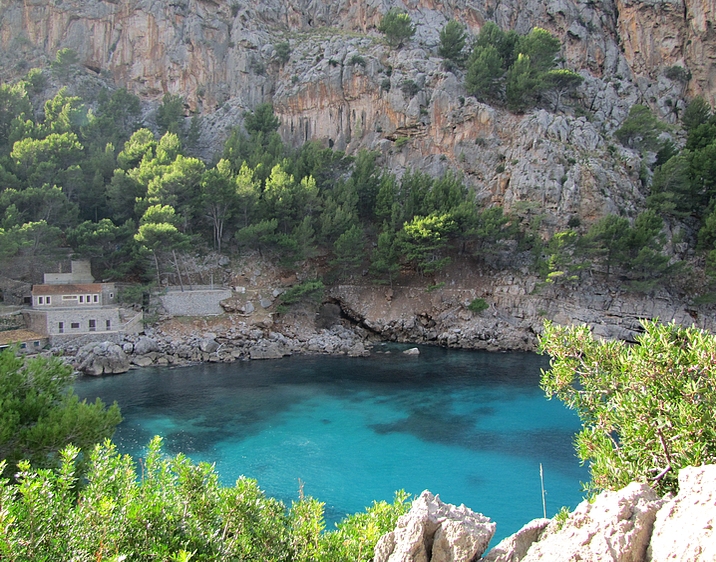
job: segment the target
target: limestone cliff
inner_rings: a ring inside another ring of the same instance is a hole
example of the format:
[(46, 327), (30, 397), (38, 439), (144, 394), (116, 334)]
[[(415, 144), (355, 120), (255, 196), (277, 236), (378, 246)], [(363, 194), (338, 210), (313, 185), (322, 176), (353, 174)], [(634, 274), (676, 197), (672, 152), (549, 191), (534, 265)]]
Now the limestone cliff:
[[(147, 104), (146, 116), (151, 125), (151, 109), (166, 91), (185, 97), (187, 113), (202, 115), (202, 154), (209, 159), (233, 126), (241, 124), (243, 112), (264, 101), (272, 101), (280, 118), (283, 138), (295, 144), (314, 139), (350, 152), (366, 147), (383, 151), (386, 163), (398, 172), (408, 166), (438, 174), (448, 168), (461, 169), (480, 197), (514, 211), (537, 205), (547, 215), (546, 231), (564, 227), (573, 215), (588, 222), (608, 212), (629, 212), (642, 202), (638, 155), (614, 147), (610, 136), (634, 102), (648, 103), (665, 119), (673, 121), (687, 96), (700, 93), (713, 102), (716, 97), (716, 43), (713, 28), (714, 0), (657, 1), (515, 0), (386, 1), (248, 0), (117, 0), (89, 1), (0, 0), (0, 66), (4, 78), (21, 76), (30, 66), (51, 60), (59, 48), (74, 48), (88, 73), (138, 93)], [(479, 103), (464, 92), (461, 73), (446, 72), (436, 54), (439, 30), (451, 18), (462, 22), (475, 34), (488, 19), (523, 33), (539, 24), (562, 40), (565, 65), (586, 77), (578, 93), (580, 111), (590, 117), (577, 117), (573, 110), (556, 114), (544, 110), (520, 116)], [(407, 10), (418, 27), (416, 36), (403, 50), (388, 49), (375, 29), (382, 16), (393, 5)], [(286, 63), (276, 60), (274, 44), (288, 41), (292, 54)], [(407, 79), (416, 82), (418, 93), (404, 93), (400, 87)], [(682, 73), (666, 72), (671, 67), (684, 68)]]

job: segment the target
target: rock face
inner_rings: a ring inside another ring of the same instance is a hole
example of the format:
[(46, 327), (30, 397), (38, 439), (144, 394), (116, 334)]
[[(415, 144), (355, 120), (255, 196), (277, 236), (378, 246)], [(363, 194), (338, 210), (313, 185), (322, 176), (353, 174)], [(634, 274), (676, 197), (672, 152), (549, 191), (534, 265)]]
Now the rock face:
[(121, 346), (110, 342), (94, 342), (81, 347), (78, 351), (74, 361), (77, 369), (84, 374), (96, 376), (107, 374), (116, 374), (128, 372), (130, 364), (129, 359), (123, 350)]
[(679, 492), (676, 497), (666, 502), (657, 515), (651, 540), (647, 553), (647, 559), (651, 562), (673, 561), (690, 562), (716, 560), (716, 464), (697, 468), (689, 467), (682, 469), (679, 473)]
[(426, 490), (414, 502), (409, 512), (400, 517), (395, 530), (381, 537), (375, 548), (374, 562), (470, 562), (478, 558), (485, 550), (495, 531), (495, 524), (482, 515), (471, 511), (463, 505), (457, 507), (443, 502)]
[[(599, 2), (588, 0), (507, 0), (391, 1), (225, 0), (126, 0), (42, 2), (35, 0), (10, 0), (0, 3), (0, 70), (4, 78), (18, 78), (28, 64), (41, 65), (52, 59), (59, 48), (74, 48), (88, 74), (139, 94), (144, 99), (147, 124), (152, 126), (153, 110), (165, 92), (184, 96), (188, 110), (203, 116), (198, 150), (209, 161), (234, 126), (242, 124), (244, 112), (270, 100), (280, 120), (283, 139), (295, 145), (312, 139), (351, 153), (363, 148), (379, 150), (388, 166), (398, 172), (412, 166), (436, 175), (450, 169), (460, 169), (481, 200), (524, 215), (535, 204), (545, 216), (542, 227), (547, 233), (563, 227), (575, 216), (586, 224), (608, 212), (630, 215), (644, 197), (639, 177), (640, 155), (618, 147), (610, 136), (634, 103), (648, 103), (662, 118), (674, 122), (688, 97), (702, 93), (712, 104), (716, 99), (716, 40), (712, 22), (716, 14), (715, 0), (667, 0)], [(565, 64), (586, 78), (577, 94), (589, 118), (551, 110), (517, 115), (482, 104), (465, 92), (462, 71), (447, 72), (437, 54), (438, 32), (451, 18), (461, 22), (475, 35), (487, 20), (524, 34), (536, 25), (547, 29), (562, 41)], [(387, 48), (375, 28), (389, 7), (406, 9), (417, 27), (416, 37), (401, 50)], [(275, 45), (288, 39), (292, 51), (288, 61), (278, 61)], [(402, 91), (407, 80), (419, 88), (413, 95)]]
[(554, 562), (580, 560), (592, 560), (622, 562), (636, 562), (644, 560), (656, 514), (663, 503), (646, 484), (633, 483), (616, 492), (602, 492), (593, 503), (586, 501), (582, 502), (558, 531), (545, 533), (542, 538), (531, 547), (522, 561), (531, 562), (550, 560)]
[(656, 562), (669, 561), (698, 562), (716, 559), (716, 464), (697, 467), (686, 467), (679, 471), (679, 494), (675, 497), (657, 498), (654, 492), (645, 484), (632, 483), (617, 492), (606, 491), (597, 496), (594, 502), (583, 501), (565, 522), (560, 522), (541, 519), (529, 523), (514, 535), (505, 539), (489, 552), (483, 560), (487, 562), (552, 562), (584, 560), (626, 562)]
[(486, 562), (518, 562), (524, 558), (529, 548), (542, 537), (545, 530), (550, 524), (551, 520), (542, 518), (533, 520), (520, 529), (518, 532), (502, 540), (498, 545), (493, 548), (483, 560)]

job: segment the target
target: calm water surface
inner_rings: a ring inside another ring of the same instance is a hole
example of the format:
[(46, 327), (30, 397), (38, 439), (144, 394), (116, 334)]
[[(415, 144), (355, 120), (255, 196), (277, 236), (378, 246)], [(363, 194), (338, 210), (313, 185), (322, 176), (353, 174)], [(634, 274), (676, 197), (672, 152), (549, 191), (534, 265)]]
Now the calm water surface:
[(206, 364), (173, 369), (144, 369), (113, 377), (80, 379), (75, 386), (79, 396), (119, 402), (124, 419), (115, 436), (120, 451), (141, 457), (151, 436), (162, 435), (167, 453), (183, 452), (196, 461), (215, 462), (223, 484), (231, 485), (241, 474), (255, 478), (267, 493), (289, 504), (303, 484), (304, 492), (326, 502), (327, 527), (347, 514), (362, 510), (374, 500), (391, 500), (397, 488), (416, 494), (427, 488), (447, 502), (466, 505), (498, 522), (496, 539), (511, 534), (530, 519), (543, 516), (538, 464), (544, 464), (547, 511), (551, 517), (564, 505), (574, 508), (581, 498), (580, 482), (588, 479), (587, 469), (580, 467), (571, 444), (579, 425), (577, 417), (556, 401), (547, 401), (538, 386), (540, 367), (548, 366), (545, 358), (526, 353), (495, 354), (424, 347), (417, 358), (401, 355), (398, 348), (378, 345), (374, 351), (391, 350), (390, 354), (376, 353), (366, 358), (313, 356), (224, 364)]

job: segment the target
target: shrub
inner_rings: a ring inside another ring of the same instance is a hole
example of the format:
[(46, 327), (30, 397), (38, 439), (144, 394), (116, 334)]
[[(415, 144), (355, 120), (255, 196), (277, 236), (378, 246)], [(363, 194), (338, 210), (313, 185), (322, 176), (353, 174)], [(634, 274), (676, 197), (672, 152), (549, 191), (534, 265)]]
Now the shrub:
[(627, 118), (619, 129), (614, 133), (616, 138), (625, 146), (639, 150), (656, 151), (659, 147), (658, 137), (660, 133), (666, 129), (666, 126), (658, 120), (646, 105), (637, 104), (631, 107)]
[(286, 305), (291, 305), (307, 299), (316, 300), (320, 300), (325, 287), (322, 281), (318, 280), (311, 280), (292, 287), (285, 291), (279, 298), (281, 304)]
[(365, 68), (367, 63), (365, 58), (359, 54), (358, 55), (357, 53), (352, 55), (348, 62), (348, 64), (353, 66), (358, 65), (359, 65)]
[(381, 89), (386, 92), (389, 92), (391, 88), (391, 82), (389, 78), (386, 78), (382, 80), (381, 85)]
[(406, 136), (400, 136), (402, 137), (398, 137), (395, 141), (395, 148), (397, 149), (401, 149), (410, 141), (410, 137)]
[(484, 298), (474, 298), (470, 303), (467, 308), (471, 311), (477, 313), (481, 312), (488, 309), (489, 307), (488, 303), (486, 302)]
[(411, 98), (415, 96), (420, 90), (419, 86), (412, 80), (405, 80), (401, 85), (401, 91), (406, 95)]
[(333, 560), (370, 561), (379, 537), (394, 528), (398, 517), (410, 509), (409, 495), (403, 491), (396, 492), (394, 503), (376, 502), (364, 512), (346, 517), (334, 531), (325, 531), (324, 504), (312, 498), (302, 496), (287, 509), (283, 503), (264, 494), (255, 481), (241, 476), (232, 487), (222, 487), (213, 466), (207, 463), (194, 464), (184, 456), (168, 457), (162, 453), (160, 437), (150, 443), (139, 477), (134, 461), (128, 456), (118, 454), (115, 446), (108, 441), (91, 451), (87, 480), (78, 488), (75, 466), (80, 450), (71, 446), (60, 452), (58, 470), (37, 470), (25, 461), (21, 462), (18, 485), (0, 481), (0, 517), (3, 533), (0, 537), (0, 551), (8, 560), (172, 560), (176, 561), (243, 560), (288, 561)]
[(416, 30), (408, 14), (401, 11), (395, 8), (391, 8), (383, 17), (377, 29), (385, 35), (386, 40), (391, 47), (398, 48), (402, 47), (403, 43), (409, 39), (414, 35)]
[(668, 79), (684, 83), (688, 83), (692, 76), (690, 71), (678, 65), (674, 65), (667, 68), (664, 72), (664, 76)]
[(621, 488), (632, 480), (647, 482), (659, 492), (676, 491), (678, 469), (716, 462), (716, 387), (713, 382), (713, 351), (716, 347), (716, 336), (694, 328), (684, 328), (673, 323), (666, 325), (642, 320), (643, 334), (637, 336), (636, 346), (620, 341), (595, 340), (587, 326), (564, 327), (546, 323), (540, 342), (540, 352), (550, 354), (550, 369), (542, 373), (541, 385), (549, 397), (555, 396), (577, 412), (582, 422), (582, 429), (576, 440), (576, 448), (581, 461), (589, 463), (592, 480), (587, 486), (590, 491)]
[(279, 63), (283, 65), (289, 61), (291, 52), (290, 45), (288, 42), (281, 42), (274, 45), (274, 55), (276, 59)]

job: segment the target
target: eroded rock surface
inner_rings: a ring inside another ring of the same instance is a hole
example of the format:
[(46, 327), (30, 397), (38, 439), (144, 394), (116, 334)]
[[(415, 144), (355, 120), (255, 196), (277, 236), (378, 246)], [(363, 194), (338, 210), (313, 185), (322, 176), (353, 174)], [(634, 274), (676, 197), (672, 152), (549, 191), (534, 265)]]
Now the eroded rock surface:
[(108, 374), (116, 374), (128, 372), (130, 364), (129, 359), (120, 345), (109, 342), (92, 342), (80, 348), (75, 356), (74, 363), (77, 370), (85, 374), (96, 376)]
[(409, 512), (399, 518), (396, 529), (380, 538), (375, 548), (374, 562), (471, 562), (480, 556), (485, 550), (495, 531), (495, 524), (488, 518), (467, 508), (463, 505), (458, 507), (443, 503), (439, 498), (426, 490), (414, 502)]
[(647, 557), (648, 562), (664, 562), (668, 561), (693, 562), (716, 560), (716, 464), (695, 468), (690, 466), (679, 471), (679, 492), (676, 497), (666, 502), (657, 515)]

